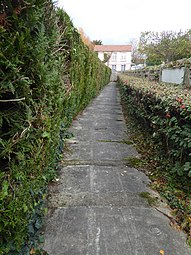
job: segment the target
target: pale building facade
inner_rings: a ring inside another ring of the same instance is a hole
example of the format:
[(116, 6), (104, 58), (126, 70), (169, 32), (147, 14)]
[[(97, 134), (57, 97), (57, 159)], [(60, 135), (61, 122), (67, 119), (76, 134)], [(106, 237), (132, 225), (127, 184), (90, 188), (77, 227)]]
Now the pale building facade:
[(131, 69), (131, 58), (132, 46), (130, 45), (95, 45), (94, 50), (94, 51), (98, 53), (98, 56), (100, 60), (105, 62), (105, 64), (111, 68), (113, 72), (117, 71), (118, 72), (123, 72)]

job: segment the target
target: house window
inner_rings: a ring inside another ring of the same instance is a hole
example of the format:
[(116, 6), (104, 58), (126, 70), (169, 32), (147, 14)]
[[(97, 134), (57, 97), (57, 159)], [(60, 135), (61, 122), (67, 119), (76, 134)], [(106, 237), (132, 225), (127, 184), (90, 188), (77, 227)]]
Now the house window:
[(121, 61), (126, 61), (126, 54), (122, 53), (121, 56)]
[(126, 65), (121, 65), (121, 72), (124, 72), (125, 70)]
[(117, 53), (112, 53), (112, 61), (117, 61)]
[(116, 70), (116, 65), (112, 65), (112, 72), (115, 72)]

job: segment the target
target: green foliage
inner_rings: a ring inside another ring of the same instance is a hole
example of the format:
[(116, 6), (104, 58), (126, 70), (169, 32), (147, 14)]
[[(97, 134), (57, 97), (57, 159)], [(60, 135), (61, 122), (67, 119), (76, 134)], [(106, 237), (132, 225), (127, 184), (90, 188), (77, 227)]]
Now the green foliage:
[(51, 0), (33, 0), (29, 3), (25, 1), (9, 1), (2, 2), (2, 10), (0, 28), (0, 62), (1, 66), (0, 109), (0, 164), (1, 168), (0, 177), (0, 254), (29, 254), (31, 245), (33, 247), (36, 234), (41, 225), (41, 217), (44, 213), (43, 203), (48, 182), (55, 177), (57, 160), (62, 149), (66, 130), (75, 115), (86, 106), (89, 102), (109, 80), (110, 70), (100, 62), (94, 53), (90, 51), (82, 42), (79, 34), (71, 22), (69, 17), (63, 10), (55, 8)]
[(121, 76), (121, 86), (125, 97), (129, 106), (129, 111), (142, 125), (148, 129), (153, 138), (158, 149), (164, 157), (169, 159), (173, 166), (171, 171), (179, 176), (191, 177), (191, 103), (191, 91), (178, 86), (166, 84), (161, 84), (143, 79), (135, 78), (133, 77)]
[(141, 197), (147, 200), (148, 204), (151, 206), (157, 206), (157, 197), (153, 197), (149, 192), (142, 192), (138, 195)]
[(154, 32), (145, 32), (141, 34), (139, 46), (139, 50), (142, 54), (146, 54), (147, 58), (147, 64), (150, 65), (157, 65), (162, 63), (163, 62), (167, 62), (176, 60), (184, 58), (190, 58), (191, 56), (191, 43), (190, 38), (191, 34), (191, 30), (187, 30), (189, 31), (181, 32), (183, 31), (177, 32), (172, 31)]
[(142, 159), (135, 157), (124, 157), (126, 158), (122, 159), (126, 161), (126, 165), (130, 167), (139, 168), (143, 167), (144, 165), (144, 161)]
[(101, 40), (93, 40), (92, 43), (94, 45), (102, 45), (103, 44)]

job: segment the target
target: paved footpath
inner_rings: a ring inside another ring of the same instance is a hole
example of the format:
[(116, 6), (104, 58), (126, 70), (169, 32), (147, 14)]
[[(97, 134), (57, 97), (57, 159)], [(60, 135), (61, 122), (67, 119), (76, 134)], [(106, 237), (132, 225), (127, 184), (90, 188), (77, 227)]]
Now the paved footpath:
[(64, 156), (64, 160), (59, 179), (54, 185), (50, 186), (48, 199), (49, 210), (45, 230), (45, 240), (44, 249), (51, 255), (159, 255), (164, 253), (164, 255), (187, 255), (191, 254), (191, 250), (187, 247), (185, 235), (171, 227), (168, 217), (158, 211), (154, 208), (149, 206), (146, 200), (140, 196), (140, 192), (151, 192), (147, 185), (150, 181), (143, 173), (136, 170), (125, 165), (125, 158), (139, 156), (132, 144), (123, 141), (128, 141), (127, 131), (120, 103), (119, 93), (114, 82), (110, 82), (104, 89), (100, 95), (74, 120), (70, 131), (74, 134), (74, 138), (68, 140), (68, 147)]

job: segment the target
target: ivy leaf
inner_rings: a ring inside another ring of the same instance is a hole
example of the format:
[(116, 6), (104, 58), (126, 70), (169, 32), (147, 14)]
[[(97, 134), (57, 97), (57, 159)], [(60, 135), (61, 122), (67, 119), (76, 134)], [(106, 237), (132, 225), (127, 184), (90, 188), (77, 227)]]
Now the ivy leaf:
[(32, 224), (32, 222), (28, 227), (28, 232), (33, 235), (35, 232), (34, 228)]
[(36, 222), (35, 223), (35, 227), (36, 229), (40, 229), (41, 225), (42, 227), (42, 222), (40, 218), (37, 218)]
[(191, 171), (191, 162), (186, 162), (184, 165), (184, 171)]

